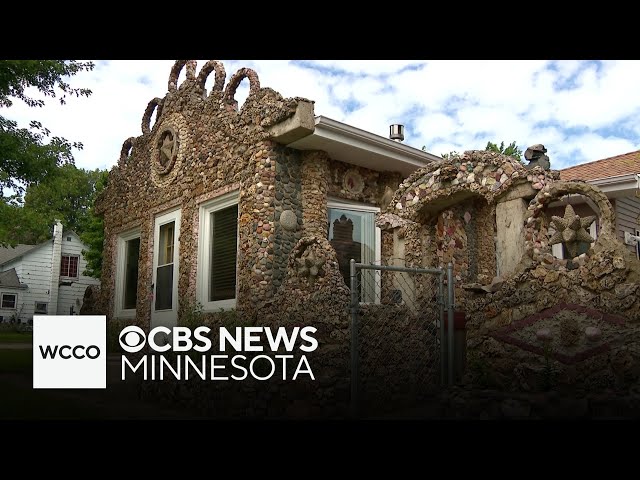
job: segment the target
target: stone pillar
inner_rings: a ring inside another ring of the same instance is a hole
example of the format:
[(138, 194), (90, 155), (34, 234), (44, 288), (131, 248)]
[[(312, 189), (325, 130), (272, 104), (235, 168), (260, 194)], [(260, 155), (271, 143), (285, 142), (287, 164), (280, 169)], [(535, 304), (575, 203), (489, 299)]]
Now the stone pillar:
[(248, 319), (254, 317), (263, 304), (269, 301), (273, 296), (274, 287), (272, 282), (274, 261), (274, 237), (276, 160), (282, 148), (268, 141), (255, 146), (251, 154), (250, 168), (253, 168), (253, 175), (247, 179), (241, 189), (239, 206), (240, 212), (239, 226), (238, 277), (238, 294), (236, 308), (242, 311)]
[(496, 250), (497, 254), (497, 275), (503, 277), (514, 271), (525, 252), (524, 223), (524, 219), (527, 212), (527, 203), (521, 198), (517, 198), (496, 204), (496, 218), (497, 240)]
[(327, 201), (328, 179), (329, 172), (328, 157), (325, 152), (314, 151), (310, 152), (305, 152), (303, 156), (301, 178), (302, 186), (303, 236), (315, 236), (327, 238), (328, 234), (328, 222)]

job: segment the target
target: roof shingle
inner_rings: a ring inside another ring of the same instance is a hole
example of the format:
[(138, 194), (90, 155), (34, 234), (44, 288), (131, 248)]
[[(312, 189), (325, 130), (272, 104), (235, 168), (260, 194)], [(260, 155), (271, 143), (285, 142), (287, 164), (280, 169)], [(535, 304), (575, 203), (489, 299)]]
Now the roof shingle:
[(631, 174), (640, 174), (640, 150), (620, 155), (570, 167), (560, 170), (560, 180), (584, 180), (586, 181), (612, 177)]
[(16, 272), (15, 268), (11, 269), (0, 273), (0, 286), (5, 287), (25, 288), (28, 286), (21, 284)]
[(0, 247), (0, 266), (26, 253), (36, 247), (38, 246), (36, 245), (19, 244), (14, 247)]

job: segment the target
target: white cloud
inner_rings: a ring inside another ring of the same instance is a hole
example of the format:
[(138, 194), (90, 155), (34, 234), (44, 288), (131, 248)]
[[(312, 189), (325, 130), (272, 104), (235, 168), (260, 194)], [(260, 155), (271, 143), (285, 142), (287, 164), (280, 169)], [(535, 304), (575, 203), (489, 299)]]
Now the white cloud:
[[(640, 128), (635, 120), (640, 113), (640, 61), (495, 61), (360, 61), (338, 60), (308, 61), (248, 61), (224, 60), (227, 81), (241, 67), (251, 67), (258, 73), (262, 87), (271, 87), (286, 97), (301, 96), (315, 101), (315, 112), (386, 137), (391, 123), (403, 123), (406, 128), (406, 144), (419, 148), (426, 144), (429, 151), (438, 155), (454, 150), (483, 149), (488, 141), (511, 143), (514, 139), (522, 149), (534, 143), (544, 143), (555, 168), (620, 154), (640, 148)], [(166, 95), (168, 75), (174, 61), (121, 60), (97, 63), (93, 72), (82, 72), (71, 79), (72, 85), (92, 88), (93, 94), (88, 98), (71, 98), (65, 107), (48, 98), (46, 108), (29, 108), (19, 101), (1, 113), (25, 126), (30, 119), (39, 120), (56, 135), (83, 142), (85, 149), (76, 154), (77, 165), (86, 168), (103, 168), (115, 165), (124, 139), (141, 134), (141, 120), (148, 101)], [(242, 104), (248, 93), (248, 83), (245, 79), (236, 92), (236, 99)], [(212, 73), (206, 84), (209, 88), (214, 81)], [(198, 60), (199, 69), (206, 60)]]

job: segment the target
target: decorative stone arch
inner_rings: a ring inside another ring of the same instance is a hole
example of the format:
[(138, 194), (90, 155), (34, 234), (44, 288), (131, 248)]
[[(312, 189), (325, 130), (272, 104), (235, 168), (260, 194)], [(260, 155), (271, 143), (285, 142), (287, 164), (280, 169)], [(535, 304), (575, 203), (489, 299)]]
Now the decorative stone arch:
[(124, 141), (121, 150), (119, 160), (120, 165), (124, 164), (129, 157), (132, 150), (134, 146), (136, 141), (136, 137), (130, 137)]
[(543, 188), (530, 203), (525, 221), (525, 250), (527, 255), (535, 261), (541, 261), (543, 254), (549, 250), (546, 227), (543, 223), (543, 213), (551, 202), (559, 200), (564, 196), (570, 194), (578, 194), (583, 195), (593, 201), (597, 209), (599, 233), (593, 248), (600, 245), (604, 242), (616, 239), (615, 222), (615, 216), (613, 208), (607, 197), (602, 191), (587, 183), (575, 181), (557, 181)]
[(159, 120), (162, 113), (163, 99), (156, 97), (149, 102), (147, 106), (143, 115), (142, 122), (141, 126), (143, 135), (150, 133), (151, 129), (150, 121), (154, 111), (157, 109), (156, 121), (154, 125), (158, 123)]
[(199, 87), (205, 92), (205, 84), (207, 79), (211, 72), (215, 70), (215, 75), (214, 84), (211, 91), (223, 92), (226, 76), (226, 72), (224, 66), (221, 62), (214, 60), (209, 60), (204, 64), (199, 73), (196, 81)]
[(410, 221), (420, 222), (424, 214), (432, 211), (436, 212), (451, 205), (474, 195), (482, 196), (490, 206), (499, 198), (507, 194), (510, 190), (521, 185), (530, 190), (531, 197), (535, 194), (535, 189), (541, 189), (547, 182), (549, 173), (538, 167), (528, 171), (520, 162), (504, 155), (485, 151), (467, 151), (461, 156), (454, 156), (442, 162), (430, 164), (416, 171), (404, 181), (394, 195), (387, 211)]
[(226, 104), (233, 106), (237, 111), (238, 105), (235, 96), (236, 91), (241, 81), (246, 77), (249, 81), (249, 95), (255, 94), (260, 88), (260, 84), (258, 76), (256, 72), (249, 68), (245, 67), (238, 70), (230, 79), (225, 89), (223, 98)]

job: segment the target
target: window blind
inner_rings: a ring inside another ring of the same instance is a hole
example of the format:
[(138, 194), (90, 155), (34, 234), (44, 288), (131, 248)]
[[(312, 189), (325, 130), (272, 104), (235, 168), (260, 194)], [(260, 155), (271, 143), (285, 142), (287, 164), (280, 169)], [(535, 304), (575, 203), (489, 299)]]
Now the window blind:
[(209, 301), (215, 301), (235, 298), (236, 290), (237, 232), (238, 206), (234, 205), (211, 213), (211, 236)]

